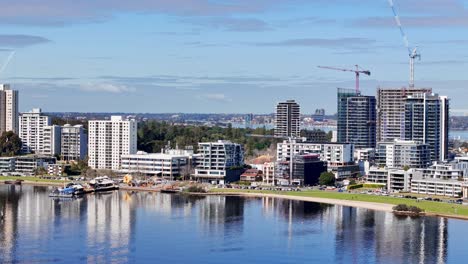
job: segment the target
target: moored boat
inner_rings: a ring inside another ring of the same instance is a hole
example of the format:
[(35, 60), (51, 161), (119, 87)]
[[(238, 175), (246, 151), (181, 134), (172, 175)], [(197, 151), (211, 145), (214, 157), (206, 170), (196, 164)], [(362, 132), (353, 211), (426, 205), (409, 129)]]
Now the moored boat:
[(95, 192), (111, 191), (114, 190), (118, 189), (118, 185), (117, 187), (112, 180), (108, 179), (101, 179), (103, 180), (95, 181), (97, 182), (93, 185), (94, 187)]

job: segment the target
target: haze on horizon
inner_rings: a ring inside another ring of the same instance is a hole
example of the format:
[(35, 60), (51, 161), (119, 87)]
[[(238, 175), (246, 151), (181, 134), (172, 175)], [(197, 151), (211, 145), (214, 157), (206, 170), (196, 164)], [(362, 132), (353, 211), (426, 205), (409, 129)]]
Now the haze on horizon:
[[(20, 111), (27, 111), (34, 107), (40, 107), (49, 112), (138, 112), (161, 113), (179, 112), (196, 113), (272, 113), (278, 100), (295, 99), (301, 104), (302, 113), (311, 113), (317, 108), (325, 108), (328, 114), (336, 113), (336, 87), (354, 88), (354, 74), (317, 69), (317, 65), (351, 68), (356, 64), (372, 72), (371, 77), (362, 77), (361, 86), (364, 94), (374, 95), (377, 87), (402, 87), (408, 84), (408, 55), (394, 22), (392, 13), (387, 1), (355, 0), (310, 1), (304, 0), (253, 1), (241, 0), (142, 0), (136, 1), (114, 0), (79, 1), (62, 0), (1, 1), (2, 13), (0, 20), (0, 63), (5, 62), (12, 51), (17, 52), (0, 76), (1, 82), (8, 83), (20, 91)], [(466, 73), (468, 58), (466, 31), (468, 27), (468, 0), (434, 0), (430, 2), (414, 0), (396, 0), (397, 8), (411, 44), (420, 48), (422, 60), (416, 64), (416, 87), (432, 87), (434, 91), (451, 97), (451, 109), (466, 109), (468, 79)]]

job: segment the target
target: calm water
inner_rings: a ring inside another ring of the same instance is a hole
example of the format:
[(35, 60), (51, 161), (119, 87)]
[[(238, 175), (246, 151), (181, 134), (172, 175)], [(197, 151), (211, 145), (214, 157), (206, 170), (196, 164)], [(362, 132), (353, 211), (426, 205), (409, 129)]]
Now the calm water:
[(0, 206), (4, 209), (5, 218), (0, 225), (0, 263), (29, 263), (34, 262), (85, 263), (271, 263), (466, 263), (468, 255), (466, 244), (468, 233), (468, 221), (450, 220), (439, 218), (398, 218), (388, 213), (305, 202), (266, 198), (212, 197), (189, 197), (168, 194), (117, 192), (93, 195), (75, 200), (54, 200), (46, 196), (51, 188), (43, 187), (0, 185)]

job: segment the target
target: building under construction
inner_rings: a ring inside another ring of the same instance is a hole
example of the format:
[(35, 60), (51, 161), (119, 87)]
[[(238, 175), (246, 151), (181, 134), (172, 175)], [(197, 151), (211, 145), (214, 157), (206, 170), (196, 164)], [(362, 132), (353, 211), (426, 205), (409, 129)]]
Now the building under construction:
[(377, 142), (391, 142), (397, 139), (405, 139), (405, 107), (408, 96), (415, 96), (419, 94), (432, 93), (432, 88), (377, 88)]

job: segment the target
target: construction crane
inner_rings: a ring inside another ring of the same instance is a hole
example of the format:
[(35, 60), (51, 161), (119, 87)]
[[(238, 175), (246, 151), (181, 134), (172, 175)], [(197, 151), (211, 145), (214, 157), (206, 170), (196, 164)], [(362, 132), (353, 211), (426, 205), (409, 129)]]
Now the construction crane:
[(0, 69), (0, 75), (1, 75), (8, 65), (11, 60), (15, 54), (16, 53), (13, 49), (13, 51), (11, 51), (6, 60), (3, 64)]
[(360, 70), (360, 67), (357, 65), (355, 65), (356, 69), (355, 70), (351, 69), (345, 69), (332, 67), (324, 66), (318, 66), (319, 68), (335, 70), (340, 71), (350, 72), (354, 72), (356, 77), (356, 94), (360, 94), (360, 90), (359, 77), (361, 73), (370, 76), (371, 74), (372, 73), (368, 70)]
[(414, 66), (415, 60), (417, 57), (420, 61), (421, 59), (421, 55), (422, 54), (418, 53), (417, 47), (414, 48), (410, 47), (408, 39), (403, 29), (402, 24), (398, 15), (395, 8), (393, 0), (388, 0), (390, 6), (394, 15), (395, 21), (396, 23), (399, 28), (401, 36), (402, 36), (405, 47), (408, 49), (408, 52), (410, 60), (410, 76), (409, 87), (412, 88), (414, 87)]

